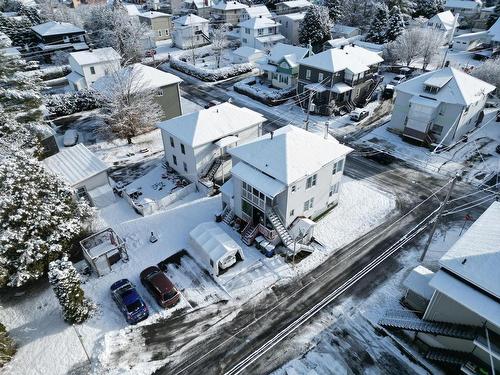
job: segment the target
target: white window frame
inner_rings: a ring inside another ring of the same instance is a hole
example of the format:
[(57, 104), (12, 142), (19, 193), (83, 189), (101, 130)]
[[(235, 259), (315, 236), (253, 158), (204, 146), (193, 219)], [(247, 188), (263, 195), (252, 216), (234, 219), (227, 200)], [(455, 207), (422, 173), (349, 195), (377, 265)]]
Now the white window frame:
[(316, 186), (317, 182), (317, 174), (315, 174), (307, 178), (306, 183), (306, 190), (311, 188), (315, 186)]

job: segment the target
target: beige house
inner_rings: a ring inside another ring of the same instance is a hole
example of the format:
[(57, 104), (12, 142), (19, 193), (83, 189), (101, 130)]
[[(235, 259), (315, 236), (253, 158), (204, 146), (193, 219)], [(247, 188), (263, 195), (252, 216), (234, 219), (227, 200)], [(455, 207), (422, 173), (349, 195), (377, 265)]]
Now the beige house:
[(156, 11), (147, 11), (149, 12), (140, 13), (138, 17), (141, 23), (146, 24), (152, 31), (154, 35), (156, 41), (171, 39), (172, 27), (172, 15)]
[(228, 23), (234, 26), (238, 24), (242, 15), (244, 9), (248, 8), (248, 6), (244, 4), (240, 3), (236, 1), (230, 1), (226, 2), (222, 0), (220, 2), (212, 6), (211, 14), (214, 19), (220, 22)]

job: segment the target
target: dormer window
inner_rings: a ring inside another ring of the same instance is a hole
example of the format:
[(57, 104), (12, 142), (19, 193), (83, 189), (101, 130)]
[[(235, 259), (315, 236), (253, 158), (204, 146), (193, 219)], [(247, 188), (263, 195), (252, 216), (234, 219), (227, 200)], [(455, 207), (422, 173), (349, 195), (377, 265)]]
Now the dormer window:
[(439, 88), (434, 86), (429, 85), (425, 85), (424, 87), (424, 91), (428, 93), (435, 94), (437, 94), (439, 90)]

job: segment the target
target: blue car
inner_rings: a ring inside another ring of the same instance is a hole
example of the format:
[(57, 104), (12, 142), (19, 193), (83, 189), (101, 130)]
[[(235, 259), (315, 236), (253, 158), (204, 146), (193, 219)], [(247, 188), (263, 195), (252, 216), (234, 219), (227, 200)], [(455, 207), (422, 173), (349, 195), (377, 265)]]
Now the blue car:
[(127, 279), (122, 279), (112, 284), (111, 288), (111, 293), (114, 300), (117, 305), (122, 312), (129, 324), (135, 324), (145, 319), (149, 316), (149, 312), (145, 303), (136, 290), (133, 284)]

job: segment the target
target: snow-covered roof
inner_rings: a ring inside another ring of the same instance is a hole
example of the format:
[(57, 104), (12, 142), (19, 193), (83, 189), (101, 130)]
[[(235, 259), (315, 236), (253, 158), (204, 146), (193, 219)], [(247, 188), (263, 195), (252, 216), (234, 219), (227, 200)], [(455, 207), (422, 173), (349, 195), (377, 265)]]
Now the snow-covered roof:
[(259, 16), (257, 17), (248, 19), (248, 20), (239, 23), (238, 26), (251, 29), (261, 29), (263, 28), (279, 26), (281, 24), (273, 20), (263, 16)]
[[(476, 102), (488, 94), (495, 90), (495, 86), (478, 79), (459, 70), (449, 67), (447, 67), (439, 70), (423, 74), (400, 84), (396, 86), (396, 91), (417, 95), (422, 95), (433, 98), (441, 102), (464, 105), (468, 105)], [(436, 87), (446, 80), (446, 82), (439, 90), (438, 92), (434, 94), (424, 91), (424, 87), (426, 82)]]
[(295, 46), (283, 43), (278, 43), (271, 48), (269, 55), (269, 62), (277, 64), (283, 57), (288, 56), (295, 56), (291, 59), (296, 62), (304, 58), (309, 52), (308, 48), (301, 47), (299, 46)]
[[(461, 305), (474, 312), (496, 326), (500, 328), (500, 304), (494, 299), (463, 282), (459, 279), (440, 269), (431, 280), (429, 285), (450, 298), (456, 301)], [(498, 276), (498, 267), (495, 271)], [(479, 271), (485, 275), (484, 271)]]
[(444, 7), (446, 10), (446, 8), (455, 9), (477, 9), (481, 7), (482, 3), (480, 0), (446, 0)]
[(499, 17), (493, 25), (492, 25), (488, 31), (488, 33), (490, 36), (492, 41), (499, 42), (500, 42), (500, 19)]
[(267, 134), (249, 143), (230, 149), (228, 152), (248, 164), (287, 185), (314, 173), (327, 164), (348, 154), (352, 149), (341, 144), (332, 137), (325, 138), (297, 127), (289, 125), (275, 131), (273, 135)]
[(308, 1), (306, 0), (293, 0), (291, 1), (287, 1), (276, 4), (277, 6), (281, 6), (289, 8), (298, 8), (309, 7), (313, 5)]
[(164, 17), (165, 17), (169, 18), (173, 16), (169, 14), (156, 11), (148, 11), (139, 14), (139, 17), (151, 19), (154, 19)]
[(360, 30), (358, 27), (354, 27), (346, 25), (340, 24), (334, 24), (331, 29), (332, 32), (336, 33), (345, 34), (349, 34), (355, 32), (360, 32)]
[(239, 252), (243, 256), (241, 247), (222, 229), (214, 222), (203, 222), (189, 232), (190, 239), (198, 246), (200, 250), (204, 251), (214, 263), (217, 263), (220, 259), (229, 254), (234, 255)]
[(453, 40), (457, 40), (468, 41), (486, 39), (488, 35), (488, 31), (479, 31), (481, 32), (466, 33), (458, 35), (453, 38)]
[(78, 84), (78, 82), (83, 81), (85, 77), (77, 72), (73, 71), (71, 73), (66, 76), (67, 81), (74, 84)]
[(340, 38), (331, 39), (325, 42), (324, 44), (333, 48), (339, 48), (342, 46), (344, 46), (350, 43), (349, 40), (343, 37), (338, 37)]
[(428, 285), (435, 273), (428, 269), (420, 265), (415, 267), (406, 278), (403, 283), (404, 286), (425, 299), (430, 300), (434, 291), (434, 289)]
[(279, 17), (282, 18), (287, 18), (296, 21), (302, 21), (304, 18), (306, 13), (304, 12), (299, 12), (297, 13), (293, 13), (280, 15)]
[(259, 113), (244, 107), (239, 107), (227, 102), (209, 108), (187, 114), (158, 123), (158, 127), (179, 139), (186, 144), (195, 147), (216, 141), (222, 138), (230, 135), (234, 135), (244, 130), (266, 121), (266, 119)]
[(435, 15), (428, 20), (428, 22), (437, 23), (438, 21), (442, 24), (445, 29), (445, 30), (449, 30), (453, 29), (454, 21), (455, 19), (453, 14), (450, 10), (446, 10), (448, 11), (441, 12)]
[(279, 181), (263, 173), (259, 170), (251, 166), (245, 162), (239, 162), (232, 167), (231, 171), (232, 175), (250, 184), (255, 188), (263, 193), (267, 196), (273, 198), (286, 189), (286, 185)]
[(264, 51), (252, 47), (246, 46), (242, 46), (231, 52), (235, 55), (245, 57), (251, 57), (255, 55), (259, 55), (263, 56), (265, 54)]
[(224, 10), (226, 11), (231, 10), (235, 10), (248, 8), (248, 5), (240, 3), (236, 1), (229, 1), (225, 2), (224, 0), (220, 0), (216, 5), (212, 6), (212, 9)]
[(121, 58), (119, 54), (111, 47), (104, 48), (75, 52), (70, 53), (73, 59), (81, 66), (106, 62), (120, 60)]
[(141, 12), (135, 4), (123, 4), (129, 16), (138, 16)]
[(90, 178), (108, 169), (107, 165), (102, 161), (82, 144), (81, 143), (69, 148), (66, 148), (55, 154), (43, 160), (44, 166), (51, 172), (65, 180), (71, 187)]
[(189, 5), (193, 4), (195, 5), (197, 9), (208, 8), (206, 7), (211, 7), (213, 2), (210, 0), (204, 1), (206, 0), (186, 0), (183, 2)]
[(105, 92), (112, 86), (115, 78), (114, 75), (117, 74), (121, 76), (133, 75), (137, 80), (133, 85), (139, 90), (152, 90), (175, 84), (182, 82), (182, 79), (172, 74), (138, 63), (123, 68), (116, 72), (109, 75), (104, 76), (100, 78), (91, 85), (97, 91)]
[(259, 41), (261, 43), (275, 43), (280, 41), (284, 41), (286, 39), (283, 35), (279, 34), (273, 34), (271, 35), (263, 36), (255, 38), (255, 40)]
[(457, 241), (445, 255), (439, 261), (441, 267), (455, 274), (500, 299), (500, 202), (494, 202), (490, 206)]
[(369, 70), (370, 66), (381, 62), (384, 60), (378, 54), (361, 47), (348, 45), (342, 48), (333, 48), (306, 58), (300, 61), (300, 64), (312, 67), (329, 72), (339, 72), (348, 69), (354, 73), (357, 73)]
[(250, 18), (254, 18), (259, 16), (268, 17), (268, 18), (272, 17), (272, 16), (268, 9), (265, 5), (255, 5), (250, 7), (249, 7), (244, 10), (249, 16)]
[(69, 23), (63, 22), (50, 21), (44, 23), (33, 26), (31, 28), (34, 32), (42, 36), (60, 35), (76, 33), (85, 33), (85, 30), (82, 29)]
[(190, 14), (183, 16), (176, 19), (172, 21), (174, 23), (181, 26), (185, 26), (194, 25), (202, 23), (206, 23), (210, 22), (206, 19), (198, 16), (194, 14)]

